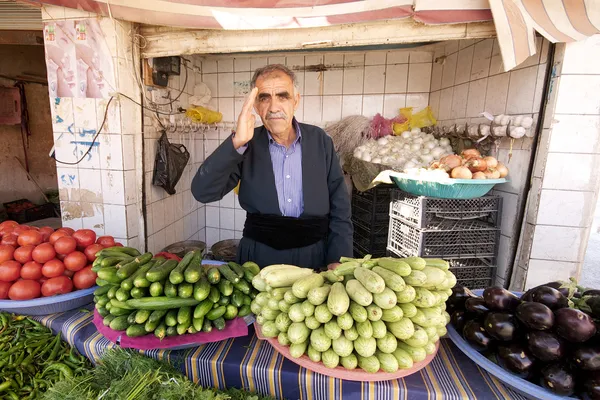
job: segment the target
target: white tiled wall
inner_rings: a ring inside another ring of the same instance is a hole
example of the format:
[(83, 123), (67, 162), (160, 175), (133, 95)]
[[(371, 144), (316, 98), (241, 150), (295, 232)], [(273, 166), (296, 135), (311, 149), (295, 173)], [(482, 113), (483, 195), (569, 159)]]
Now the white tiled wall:
[[(429, 99), (433, 52), (414, 50), (397, 50), (393, 51), (374, 51), (345, 53), (267, 54), (250, 57), (226, 56), (202, 58), (202, 80), (212, 91), (211, 107), (223, 113), (224, 121), (234, 121), (241, 110), (245, 96), (250, 92), (250, 81), (254, 70), (269, 63), (282, 63), (293, 69), (296, 75), (302, 100), (295, 114), (298, 121), (323, 126), (351, 115), (362, 115), (371, 117), (381, 112), (385, 117), (397, 116), (401, 107), (411, 106), (418, 110), (428, 105)], [(219, 202), (208, 204), (204, 207), (206, 212), (206, 241), (209, 246), (220, 240), (241, 237), (245, 219), (245, 211), (240, 208), (236, 195), (232, 192)], [(204, 136), (205, 156), (209, 156), (230, 133), (226, 129), (219, 131), (210, 131)]]
[[(503, 72), (502, 62), (498, 43), (496, 39), (452, 41), (435, 46), (431, 83), (430, 105), (439, 125), (446, 126), (462, 123), (476, 123), (487, 122), (479, 115), (485, 111), (493, 114), (528, 115), (538, 120), (546, 71), (549, 45), (547, 41), (537, 38), (537, 53), (521, 65), (509, 72)], [(526, 200), (525, 189), (532, 152), (532, 139), (524, 138), (511, 144), (509, 139), (500, 141), (497, 154), (493, 149), (492, 154), (507, 165), (510, 171), (508, 178), (511, 182), (496, 187), (494, 193), (503, 197), (503, 210), (497, 274), (497, 282), (503, 285), (508, 282), (508, 274), (516, 253), (521, 225), (517, 220), (519, 211)]]
[[(146, 226), (149, 251), (157, 252), (173, 243), (184, 240), (198, 240), (205, 241), (205, 209), (203, 204), (197, 202), (193, 197), (190, 190), (191, 180), (204, 159), (205, 138), (200, 134), (176, 132), (167, 134), (170, 143), (179, 143), (185, 145), (190, 155), (188, 163), (176, 187), (175, 195), (170, 195), (161, 187), (152, 185), (152, 180), (154, 163), (158, 141), (161, 135), (156, 119), (151, 112), (144, 112), (144, 162), (145, 184)], [(182, 63), (180, 76), (171, 76), (168, 88), (153, 90), (149, 93), (157, 98), (157, 103), (167, 103), (170, 94), (171, 98), (180, 97), (173, 105), (173, 111), (180, 107), (188, 108), (188, 98), (193, 95), (195, 83), (201, 81), (201, 64), (196, 57), (184, 57), (190, 61)], [(166, 111), (170, 111), (171, 107), (161, 107)]]

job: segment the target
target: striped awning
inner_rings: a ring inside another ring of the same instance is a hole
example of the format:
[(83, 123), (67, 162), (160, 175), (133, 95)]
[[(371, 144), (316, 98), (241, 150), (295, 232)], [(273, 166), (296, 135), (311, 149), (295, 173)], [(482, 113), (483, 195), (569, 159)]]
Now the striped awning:
[(535, 37), (536, 31), (553, 43), (581, 41), (600, 32), (600, 0), (489, 0), (498, 37), (505, 70), (510, 70), (524, 61), (536, 52)]

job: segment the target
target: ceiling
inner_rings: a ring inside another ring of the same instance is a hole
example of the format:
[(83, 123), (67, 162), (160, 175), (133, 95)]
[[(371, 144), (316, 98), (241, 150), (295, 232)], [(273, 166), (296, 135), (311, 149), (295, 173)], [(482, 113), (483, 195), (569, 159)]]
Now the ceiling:
[(0, 0), (0, 30), (43, 30), (41, 13), (41, 9), (39, 5), (34, 5), (19, 3), (13, 0)]

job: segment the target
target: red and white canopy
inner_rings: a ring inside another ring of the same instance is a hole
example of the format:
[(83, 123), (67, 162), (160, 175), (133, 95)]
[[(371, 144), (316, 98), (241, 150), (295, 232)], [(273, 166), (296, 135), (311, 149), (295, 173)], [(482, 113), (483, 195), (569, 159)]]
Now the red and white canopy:
[(511, 69), (536, 52), (534, 36), (536, 31), (552, 42), (567, 42), (580, 40), (600, 32), (600, 0), (242, 0), (238, 1), (232, 0), (24, 0), (30, 2), (55, 5), (79, 9), (139, 23), (201, 29), (247, 30), (309, 28), (345, 24), (409, 18), (424, 24), (451, 24), (494, 20), (506, 70)]

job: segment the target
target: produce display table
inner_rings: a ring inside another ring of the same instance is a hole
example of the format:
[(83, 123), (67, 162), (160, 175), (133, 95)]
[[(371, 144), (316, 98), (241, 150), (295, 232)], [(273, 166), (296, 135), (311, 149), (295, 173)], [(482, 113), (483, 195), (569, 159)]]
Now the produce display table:
[[(405, 399), (524, 399), (476, 365), (449, 340), (442, 339), (437, 357), (425, 368), (414, 374), (399, 380), (371, 383), (363, 383), (330, 378), (304, 369), (280, 355), (266, 342), (257, 339), (254, 328), (250, 326), (248, 336), (199, 346), (185, 350), (170, 351), (166, 350), (154, 350), (143, 352), (149, 356), (167, 361), (179, 369), (195, 382), (204, 387), (236, 387), (279, 398), (298, 399), (342, 398), (368, 400)], [(62, 332), (62, 337), (92, 361), (98, 360), (105, 350), (115, 345), (98, 333), (92, 321), (94, 313), (81, 310), (73, 311), (35, 318), (55, 332)], [(85, 309), (92, 310), (91, 304)]]

